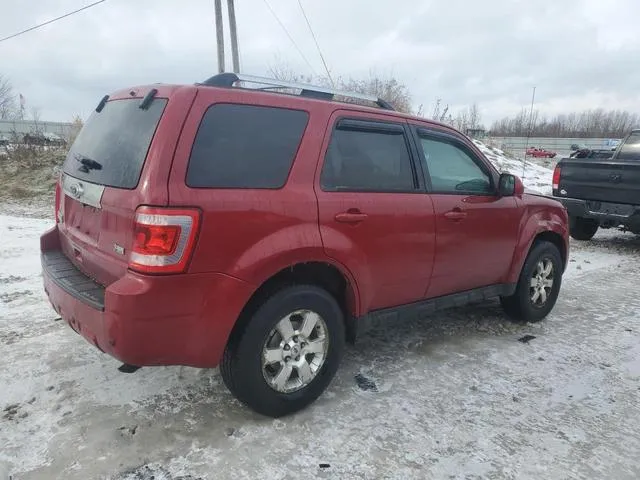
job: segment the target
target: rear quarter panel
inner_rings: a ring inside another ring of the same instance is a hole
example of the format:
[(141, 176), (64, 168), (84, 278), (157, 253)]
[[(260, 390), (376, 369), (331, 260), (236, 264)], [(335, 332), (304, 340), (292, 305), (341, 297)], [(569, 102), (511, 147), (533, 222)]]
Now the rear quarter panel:
[[(320, 261), (334, 264), (349, 280), (354, 281), (343, 266), (328, 258), (324, 252), (319, 231), (317, 201), (312, 186), (319, 151), (332, 107), (322, 102), (300, 102), (294, 97), (277, 96), (270, 94), (207, 87), (200, 89), (185, 125), (177, 149), (169, 183), (169, 197), (171, 206), (193, 206), (202, 210), (202, 222), (195, 250), (189, 268), (189, 273), (219, 272), (246, 281), (256, 288), (281, 270), (300, 262)], [(281, 189), (229, 189), (189, 188), (185, 182), (191, 149), (204, 113), (214, 103), (236, 103), (306, 110), (309, 114), (309, 120), (286, 184)]]

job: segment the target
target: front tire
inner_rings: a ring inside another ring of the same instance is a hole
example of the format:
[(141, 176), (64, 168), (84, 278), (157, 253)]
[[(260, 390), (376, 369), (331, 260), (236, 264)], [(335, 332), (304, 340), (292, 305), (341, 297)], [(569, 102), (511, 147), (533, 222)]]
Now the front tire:
[(594, 220), (577, 217), (571, 217), (570, 220), (570, 233), (571, 237), (577, 240), (584, 241), (591, 240), (596, 233), (600, 225)]
[(552, 242), (542, 241), (535, 244), (527, 257), (519, 278), (515, 293), (508, 297), (501, 297), (501, 303), (508, 316), (517, 321), (524, 322), (538, 322), (545, 318), (553, 308), (557, 300), (561, 286), (563, 266), (562, 258), (559, 250)]
[(220, 368), (224, 383), (236, 398), (258, 413), (272, 417), (278, 417), (290, 414), (302, 409), (317, 399), (327, 387), (337, 371), (345, 346), (345, 331), (343, 313), (335, 298), (323, 289), (310, 285), (298, 285), (284, 288), (273, 295), (257, 308), (242, 331), (232, 334), (224, 353)]

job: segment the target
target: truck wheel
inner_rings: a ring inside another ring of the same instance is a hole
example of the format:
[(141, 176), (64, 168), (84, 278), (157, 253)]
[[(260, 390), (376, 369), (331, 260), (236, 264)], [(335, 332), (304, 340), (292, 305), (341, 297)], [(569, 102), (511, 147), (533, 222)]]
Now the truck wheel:
[(596, 221), (579, 217), (570, 217), (570, 234), (573, 239), (584, 241), (589, 240), (593, 238), (599, 227), (599, 225)]
[(511, 297), (501, 297), (501, 303), (508, 316), (517, 321), (528, 322), (537, 322), (545, 318), (553, 308), (557, 300), (561, 285), (563, 266), (561, 255), (558, 249), (552, 242), (540, 241), (535, 244), (528, 255), (520, 275), (515, 292)]
[(342, 310), (332, 295), (320, 288), (310, 285), (299, 285), (284, 288), (269, 298), (255, 311), (242, 331), (232, 335), (225, 350), (220, 368), (224, 383), (236, 398), (255, 411), (266, 416), (277, 417), (293, 413), (305, 407), (317, 399), (329, 384), (336, 372), (343, 353), (345, 341), (345, 330)]

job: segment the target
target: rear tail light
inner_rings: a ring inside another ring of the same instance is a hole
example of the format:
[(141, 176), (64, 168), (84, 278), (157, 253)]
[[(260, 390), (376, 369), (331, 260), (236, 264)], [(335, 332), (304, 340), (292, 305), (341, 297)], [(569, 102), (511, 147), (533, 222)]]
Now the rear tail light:
[(556, 165), (556, 166), (553, 173), (552, 184), (552, 189), (554, 190), (558, 190), (561, 174), (561, 169), (560, 165)]
[(140, 207), (136, 212), (134, 231), (134, 239), (129, 262), (129, 268), (144, 273), (178, 273), (184, 271), (191, 257), (194, 248), (200, 221), (200, 211), (193, 209), (174, 209), (147, 207)]

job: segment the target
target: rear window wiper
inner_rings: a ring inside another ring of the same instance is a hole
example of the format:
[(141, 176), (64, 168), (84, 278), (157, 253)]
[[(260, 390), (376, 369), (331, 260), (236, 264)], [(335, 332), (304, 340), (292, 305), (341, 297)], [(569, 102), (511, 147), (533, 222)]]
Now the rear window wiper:
[(102, 164), (92, 159), (83, 156), (79, 154), (74, 154), (75, 160), (79, 162), (81, 165), (79, 168), (80, 171), (87, 173), (91, 170), (102, 170)]

